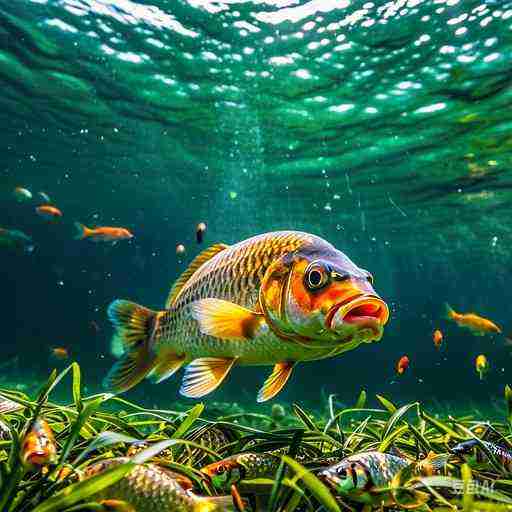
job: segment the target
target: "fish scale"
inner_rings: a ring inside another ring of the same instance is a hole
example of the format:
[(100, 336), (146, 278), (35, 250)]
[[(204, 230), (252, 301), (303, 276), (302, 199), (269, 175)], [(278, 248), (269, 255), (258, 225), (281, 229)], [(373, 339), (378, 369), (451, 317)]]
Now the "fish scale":
[[(284, 232), (275, 236), (261, 235), (235, 245), (218, 254), (199, 269), (187, 283), (171, 306), (172, 313), (168, 323), (158, 327), (155, 337), (155, 351), (163, 344), (168, 344), (169, 340), (173, 340), (177, 351), (191, 356), (187, 360), (207, 356), (214, 357), (218, 356), (246, 358), (245, 364), (273, 364), (277, 356), (283, 358), (301, 358), (305, 349), (281, 341), (271, 331), (259, 338), (256, 343), (252, 341), (220, 341), (199, 332), (197, 324), (191, 316), (187, 306), (191, 303), (203, 298), (214, 297), (235, 302), (249, 309), (253, 309), (258, 301), (259, 286), (266, 271), (273, 261), (282, 255), (295, 250), (305, 243), (312, 241), (312, 236), (300, 233)], [(194, 347), (188, 340), (195, 339)], [(247, 285), (242, 281), (247, 278)]]

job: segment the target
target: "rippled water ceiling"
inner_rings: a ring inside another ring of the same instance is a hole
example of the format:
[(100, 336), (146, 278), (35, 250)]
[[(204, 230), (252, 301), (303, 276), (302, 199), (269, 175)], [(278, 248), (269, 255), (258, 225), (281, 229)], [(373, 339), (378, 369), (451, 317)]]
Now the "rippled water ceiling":
[[(0, 115), (7, 119), (10, 167), (30, 157), (16, 141), (20, 132), (43, 145), (50, 141), (37, 157), (37, 174), (52, 168), (55, 150), (74, 158), (73, 183), (92, 193), (88, 168), (100, 166), (94, 189), (136, 190), (141, 205), (153, 200), (155, 216), (169, 216), (169, 205), (211, 214), (212, 209), (238, 213), (225, 221), (224, 229), (244, 226), (256, 231), (264, 227), (311, 227), (364, 232), (383, 240), (427, 225), (439, 243), (452, 235), (473, 241), (475, 247), (509, 235), (504, 211), (511, 198), (510, 55), (512, 47), (512, 2), (457, 0), (359, 2), (346, 0), (276, 1), (237, 1), (22, 0), (1, 3), (0, 77), (3, 93)], [(104, 156), (98, 151), (97, 142), (104, 143)], [(55, 130), (62, 135), (55, 139), (47, 134)]]

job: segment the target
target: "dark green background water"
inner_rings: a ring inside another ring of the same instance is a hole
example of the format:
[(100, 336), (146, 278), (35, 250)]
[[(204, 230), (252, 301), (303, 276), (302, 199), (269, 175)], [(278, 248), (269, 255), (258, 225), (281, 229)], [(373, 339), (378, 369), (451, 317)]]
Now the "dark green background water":
[[(323, 236), (376, 276), (376, 289), (392, 306), (392, 316), (381, 344), (362, 347), (335, 360), (300, 365), (279, 400), (302, 400), (318, 404), (319, 397), (336, 392), (341, 401), (352, 403), (361, 387), (402, 400), (415, 399), (465, 405), (492, 403), (510, 379), (512, 359), (502, 337), (476, 338), (443, 319), (445, 300), (461, 311), (475, 310), (511, 330), (512, 88), (512, 2), (473, 0), (369, 2), (322, 0), (238, 1), (0, 0), (1, 226), (31, 233), (38, 246), (31, 256), (5, 250), (0, 253), (2, 302), (2, 381), (32, 385), (47, 376), (50, 367), (49, 346), (66, 346), (82, 365), (90, 392), (95, 391), (112, 361), (107, 349), (111, 332), (104, 309), (114, 297), (128, 298), (160, 308), (172, 282), (198, 250), (194, 230), (198, 221), (209, 223), (205, 244), (221, 241), (229, 243), (273, 229), (302, 229)], [(237, 368), (212, 399), (254, 403), (257, 389), (271, 369)], [(136, 239), (114, 246), (72, 240), (74, 220), (88, 224), (128, 226)], [(34, 214), (35, 201), (19, 205), (11, 196), (14, 186), (46, 191), (65, 214), (61, 224), (47, 224)], [(144, 383), (128, 395), (164, 407), (176, 399), (179, 378), (159, 386)], [(474, 369), (474, 357), (486, 353), (492, 370), (481, 383)], [(411, 358), (409, 372), (397, 379), (393, 367), (403, 353)], [(436, 352), (430, 333), (440, 326), (447, 342)], [(177, 261), (174, 247), (181, 242), (188, 248), (184, 261)]]

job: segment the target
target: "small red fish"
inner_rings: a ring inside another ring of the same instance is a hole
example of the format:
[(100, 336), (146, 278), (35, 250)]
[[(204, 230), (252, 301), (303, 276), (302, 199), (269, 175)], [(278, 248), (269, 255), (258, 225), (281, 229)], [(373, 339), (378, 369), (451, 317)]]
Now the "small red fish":
[(408, 367), (410, 362), (408, 356), (404, 355), (399, 360), (396, 367), (396, 370), (399, 375), (403, 374)]
[(69, 352), (67, 348), (63, 347), (54, 347), (50, 349), (52, 357), (58, 360), (65, 360), (69, 358)]
[(76, 222), (75, 225), (76, 232), (75, 236), (75, 240), (89, 239), (95, 242), (114, 242), (120, 240), (133, 238), (134, 236), (127, 228), (109, 227), (106, 226), (102, 227), (98, 227), (93, 229), (89, 228), (82, 224)]
[(49, 220), (53, 220), (59, 218), (63, 216), (62, 212), (56, 207), (49, 205), (44, 205), (36, 207), (36, 212), (42, 217)]
[(443, 333), (438, 329), (436, 329), (433, 333), (433, 338), (434, 344), (436, 348), (440, 348), (443, 338)]
[(20, 458), (22, 463), (27, 469), (31, 469), (56, 462), (57, 448), (53, 433), (46, 420), (42, 418), (37, 418), (33, 424), (30, 430), (23, 439), (21, 446)]

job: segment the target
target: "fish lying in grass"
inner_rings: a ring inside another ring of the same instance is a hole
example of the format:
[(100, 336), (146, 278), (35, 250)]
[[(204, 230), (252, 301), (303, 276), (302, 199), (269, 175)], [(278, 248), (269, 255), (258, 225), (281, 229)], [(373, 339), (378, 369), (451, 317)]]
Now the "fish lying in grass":
[[(221, 460), (207, 465), (201, 469), (218, 491), (228, 491), (233, 484), (237, 484), (242, 480), (250, 480), (260, 478), (273, 478), (280, 464), (282, 455), (288, 454), (288, 447), (263, 452), (245, 452), (232, 455)], [(333, 464), (340, 459), (331, 455), (324, 455), (319, 457), (305, 446), (301, 446), (294, 457), (295, 460), (302, 464), (317, 466), (327, 466)]]
[[(232, 496), (206, 497), (200, 497), (185, 489), (177, 482), (176, 473), (152, 463), (138, 465), (119, 481), (103, 490), (93, 497), (96, 500), (103, 500), (114, 499), (123, 501), (130, 505), (138, 512), (170, 511), (189, 512), (211, 512), (235, 510)], [(84, 479), (91, 477), (115, 466), (130, 461), (128, 457), (118, 457), (97, 462), (86, 468), (83, 475)]]
[(96, 242), (116, 242), (120, 240), (133, 238), (134, 236), (128, 229), (124, 228), (102, 226), (104, 227), (90, 228), (77, 222), (74, 224), (75, 228), (75, 240), (82, 240), (87, 239)]
[(34, 422), (30, 430), (23, 439), (20, 452), (20, 458), (23, 465), (28, 469), (40, 468), (45, 465), (56, 463), (57, 451), (57, 447), (53, 433), (49, 425), (45, 419), (41, 418), (37, 418)]
[(404, 458), (389, 454), (376, 451), (369, 451), (356, 454), (346, 457), (336, 464), (319, 472), (318, 476), (323, 481), (338, 495), (348, 495), (357, 501), (369, 502), (372, 498), (367, 494), (371, 490), (387, 486), (398, 472), (410, 465), (410, 461)]
[(19, 250), (29, 254), (32, 253), (35, 247), (32, 238), (21, 231), (17, 230), (12, 230), (0, 228), (0, 247), (6, 247), (12, 249)]
[(107, 312), (116, 329), (112, 344), (114, 353), (122, 353), (122, 357), (113, 367), (104, 382), (105, 387), (114, 392), (126, 391), (148, 376), (156, 382), (164, 381), (184, 365), (188, 364), (180, 393), (191, 398), (201, 397), (217, 389), (234, 365), (274, 365), (274, 369), (258, 393), (259, 403), (271, 399), (283, 388), (297, 363), (333, 357), (364, 343), (380, 340), (389, 315), (388, 307), (372, 288), (372, 275), (358, 267), (346, 256), (323, 239), (306, 233), (287, 231), (259, 235), (231, 246), (217, 244), (202, 252), (172, 287), (164, 311), (154, 311), (129, 301), (115, 300)]
[(239, 483), (242, 480), (249, 480), (259, 478), (269, 478), (275, 475), (280, 463), (281, 458), (276, 454), (266, 452), (260, 453), (247, 452), (245, 453), (235, 454), (220, 461), (212, 463), (202, 468), (201, 471), (208, 476), (215, 489), (227, 491), (231, 485)]
[(452, 448), (451, 452), (455, 455), (459, 456), (471, 454), (475, 448), (479, 450), (479, 458), (483, 451), (481, 448), (482, 444), (499, 460), (508, 471), (512, 471), (512, 450), (505, 447), (489, 441), (470, 439), (470, 440), (459, 443)]
[[(451, 454), (437, 454), (430, 452), (424, 460), (415, 461), (406, 456), (402, 456), (374, 451), (358, 453), (347, 457), (336, 464), (319, 472), (318, 475), (336, 494), (348, 496), (354, 500), (369, 503), (373, 502), (372, 491), (378, 493), (380, 488), (386, 488), (398, 473), (406, 468), (410, 468), (413, 474), (424, 476), (429, 476), (440, 473), (446, 466)], [(384, 498), (380, 495), (379, 499)]]
[(480, 316), (474, 313), (457, 313), (446, 303), (446, 311), (447, 318), (453, 321), (458, 325), (471, 331), (471, 333), (477, 336), (483, 336), (487, 334), (500, 333), (502, 332), (501, 328), (489, 319)]

